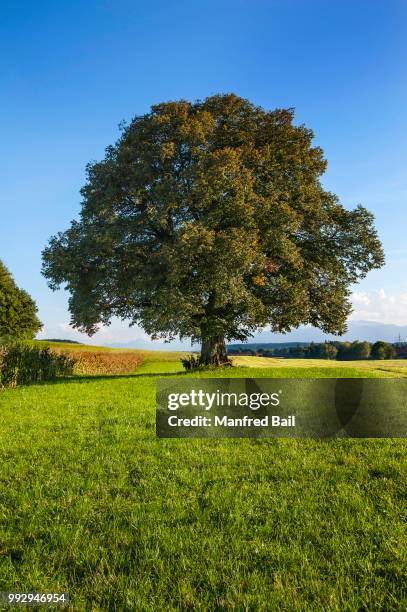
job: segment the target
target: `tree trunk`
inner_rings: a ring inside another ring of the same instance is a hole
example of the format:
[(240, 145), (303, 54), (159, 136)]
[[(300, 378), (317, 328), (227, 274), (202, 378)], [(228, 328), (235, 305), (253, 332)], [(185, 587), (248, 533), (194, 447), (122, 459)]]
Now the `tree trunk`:
[(205, 365), (221, 366), (222, 365), (230, 365), (231, 363), (227, 356), (225, 341), (224, 337), (220, 335), (203, 338), (202, 341), (200, 359), (200, 364)]

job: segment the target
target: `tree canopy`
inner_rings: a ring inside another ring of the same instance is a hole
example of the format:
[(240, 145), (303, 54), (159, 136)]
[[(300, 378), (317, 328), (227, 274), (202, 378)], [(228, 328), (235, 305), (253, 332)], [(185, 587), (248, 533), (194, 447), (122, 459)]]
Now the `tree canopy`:
[(396, 352), (394, 347), (390, 344), (386, 342), (382, 341), (378, 341), (373, 344), (371, 352), (371, 357), (374, 359), (392, 359), (396, 356)]
[(37, 317), (37, 308), (35, 303), (27, 292), (17, 287), (12, 276), (4, 264), (0, 260), (0, 341), (27, 339), (33, 338), (42, 326)]
[(324, 189), (319, 180), (327, 165), (321, 148), (312, 144), (312, 130), (293, 123), (293, 109), (265, 110), (233, 94), (213, 96), (193, 103), (184, 100), (154, 105), (149, 113), (135, 118), (124, 128), (117, 144), (107, 147), (104, 160), (88, 165), (80, 217), (68, 230), (53, 237), (43, 252), (43, 272), (53, 290), (66, 283), (73, 326), (89, 334), (116, 316), (142, 326), (147, 333), (160, 338), (189, 337), (202, 343), (201, 359), (205, 363), (220, 363), (226, 360), (224, 340), (244, 340), (260, 327), (270, 326), (273, 331), (287, 332), (301, 324), (310, 324), (330, 333), (343, 333), (350, 310), (350, 286), (385, 261), (372, 214), (359, 204), (354, 210), (345, 210), (336, 195)]

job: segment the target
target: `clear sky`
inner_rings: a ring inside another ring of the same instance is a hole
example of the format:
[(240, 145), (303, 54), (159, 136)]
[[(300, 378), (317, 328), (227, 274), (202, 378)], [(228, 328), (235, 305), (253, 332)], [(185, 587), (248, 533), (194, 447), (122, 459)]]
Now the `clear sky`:
[[(355, 318), (407, 324), (407, 183), (406, 172), (407, 150), (407, 4), (406, 0), (204, 0), (200, 2), (173, 0), (72, 0), (63, 3), (50, 0), (2, 0), (0, 7), (0, 103), (1, 107), (0, 256), (21, 286), (28, 290), (38, 303), (45, 336), (75, 337), (68, 328), (67, 293), (50, 291), (40, 274), (41, 251), (50, 236), (65, 228), (78, 213), (86, 163), (103, 157), (105, 146), (117, 140), (119, 122), (148, 111), (151, 104), (170, 99), (194, 99), (221, 92), (234, 92), (268, 109), (279, 107), (296, 107), (296, 121), (314, 129), (316, 143), (322, 146), (330, 164), (322, 183), (339, 195), (346, 208), (361, 203), (376, 214), (377, 225), (388, 260), (383, 270), (373, 272), (354, 290)], [(143, 336), (141, 331), (116, 324), (94, 341), (124, 341)]]

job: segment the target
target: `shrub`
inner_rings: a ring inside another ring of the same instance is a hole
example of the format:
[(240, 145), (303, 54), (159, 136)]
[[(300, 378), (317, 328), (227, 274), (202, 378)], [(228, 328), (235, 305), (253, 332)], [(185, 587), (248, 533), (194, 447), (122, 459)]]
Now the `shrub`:
[(52, 380), (59, 376), (72, 374), (74, 365), (73, 359), (66, 355), (59, 355), (54, 353), (48, 348), (39, 348), (33, 347), (23, 344), (14, 344), (0, 347), (0, 387), (15, 387), (19, 385), (43, 381)]
[(191, 354), (183, 358), (181, 358), (181, 362), (184, 369), (188, 371), (197, 370), (200, 366), (200, 360), (198, 355)]
[[(200, 363), (200, 356), (192, 354), (180, 359), (185, 370), (189, 371), (202, 370), (211, 370), (216, 369), (212, 364), (206, 365)], [(229, 358), (228, 361), (222, 364), (223, 367), (232, 367), (232, 362)]]

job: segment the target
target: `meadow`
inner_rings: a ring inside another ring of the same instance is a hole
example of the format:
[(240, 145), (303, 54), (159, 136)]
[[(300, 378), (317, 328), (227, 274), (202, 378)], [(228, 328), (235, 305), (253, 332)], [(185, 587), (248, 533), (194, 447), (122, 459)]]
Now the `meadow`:
[[(191, 376), (181, 371), (178, 353), (143, 352), (143, 362), (134, 373), (126, 375), (84, 375), (0, 392), (0, 590), (68, 591), (72, 610), (333, 610), (406, 610), (407, 604), (405, 589), (406, 548), (405, 529), (406, 469), (405, 454), (407, 445), (404, 439), (356, 440), (156, 440), (155, 435), (155, 381), (158, 376)], [(216, 372), (217, 377), (383, 377), (407, 375), (407, 362), (316, 362), (308, 360), (290, 360), (237, 357), (233, 367)], [(199, 376), (212, 376), (213, 372), (201, 372)]]

